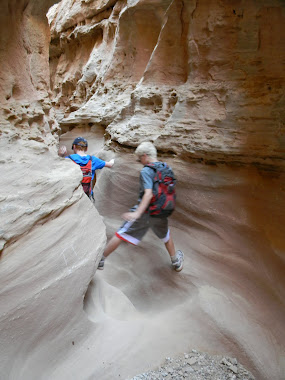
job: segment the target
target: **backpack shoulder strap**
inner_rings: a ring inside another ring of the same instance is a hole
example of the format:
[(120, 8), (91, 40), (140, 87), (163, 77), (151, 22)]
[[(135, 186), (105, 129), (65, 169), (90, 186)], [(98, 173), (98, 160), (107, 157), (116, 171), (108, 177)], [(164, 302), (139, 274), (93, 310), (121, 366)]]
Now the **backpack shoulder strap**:
[(144, 167), (149, 167), (156, 171), (158, 171), (162, 169), (164, 169), (169, 167), (167, 163), (165, 162), (161, 162), (159, 163), (163, 164), (163, 168), (161, 168), (161, 169), (156, 167), (154, 163), (152, 163), (144, 165)]
[(157, 170), (155, 166), (156, 165), (149, 163), (151, 164), (147, 164), (143, 166), (145, 167), (149, 167), (153, 169), (153, 170)]
[(144, 165), (144, 167), (150, 167), (152, 169), (156, 172), (161, 172), (162, 170), (170, 168), (166, 162), (161, 162), (163, 165), (163, 167), (159, 168), (154, 165), (156, 164), (150, 164), (152, 163)]

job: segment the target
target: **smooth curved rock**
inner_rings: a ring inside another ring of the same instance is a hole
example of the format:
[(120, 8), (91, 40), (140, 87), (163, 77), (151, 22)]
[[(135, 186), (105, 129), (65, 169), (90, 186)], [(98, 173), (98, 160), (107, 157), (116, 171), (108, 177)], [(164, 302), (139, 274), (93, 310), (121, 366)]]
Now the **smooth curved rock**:
[[(259, 379), (284, 380), (284, 173), (283, 109), (284, 105), (284, 49), (281, 38), (284, 21), (284, 2), (278, 1), (231, 2), (164, 0), (102, 1), (65, 1), (51, 9), (50, 81), (48, 66), (49, 31), (45, 13), (54, 1), (11, 1), (1, 2), (1, 69), (0, 80), (1, 124), (0, 157), (1, 173), (0, 196), (1, 230), (0, 285), (0, 377), (4, 379), (126, 379), (160, 365), (166, 357), (179, 355), (193, 348), (211, 353), (234, 356)], [(178, 207), (170, 222), (176, 246), (186, 252), (185, 267), (181, 273), (173, 272), (163, 245), (150, 232), (138, 248), (123, 245), (108, 259), (104, 272), (94, 274), (107, 237), (111, 237), (121, 223), (120, 214), (136, 202), (139, 166), (130, 151), (143, 139), (152, 139), (174, 169), (178, 179)], [(80, 187), (81, 172), (72, 162), (57, 157), (59, 122), (63, 133), (61, 140), (70, 150), (72, 139), (80, 133), (89, 139), (89, 152), (106, 159), (114, 155), (106, 146), (113, 147), (116, 152), (115, 168), (98, 172), (95, 194), (96, 209), (87, 198)], [(190, 157), (209, 164), (190, 162)], [(54, 92), (50, 100), (49, 81)]]
[(83, 302), (86, 291), (95, 271), (106, 240), (105, 227), (99, 214), (83, 192), (80, 183), (82, 176), (80, 169), (71, 162), (57, 157), (59, 130), (49, 96), (49, 69), (48, 64), (49, 30), (46, 14), (47, 10), (56, 1), (2, 1), (0, 14), (1, 42), (0, 60), (1, 64), (0, 84), (1, 122), (0, 158), (1, 172), (0, 195), (0, 346), (0, 379), (19, 379), (52, 378), (56, 360), (62, 361), (74, 351), (74, 345), (82, 343), (88, 335), (88, 320), (83, 310)]

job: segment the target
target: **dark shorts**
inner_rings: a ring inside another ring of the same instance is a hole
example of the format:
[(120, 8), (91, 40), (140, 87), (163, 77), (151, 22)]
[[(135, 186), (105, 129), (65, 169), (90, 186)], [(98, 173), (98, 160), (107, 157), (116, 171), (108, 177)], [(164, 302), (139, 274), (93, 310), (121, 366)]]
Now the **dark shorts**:
[(169, 239), (169, 235), (168, 220), (167, 218), (162, 218), (152, 217), (145, 213), (139, 219), (132, 221), (128, 221), (124, 223), (116, 233), (116, 236), (123, 240), (128, 242), (136, 246), (142, 239), (144, 236), (150, 227), (155, 234), (155, 235), (165, 243), (167, 243)]

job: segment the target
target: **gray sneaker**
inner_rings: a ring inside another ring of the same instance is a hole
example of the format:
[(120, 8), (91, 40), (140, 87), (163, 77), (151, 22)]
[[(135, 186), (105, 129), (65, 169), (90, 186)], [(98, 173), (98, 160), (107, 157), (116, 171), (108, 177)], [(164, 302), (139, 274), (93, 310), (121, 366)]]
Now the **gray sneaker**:
[(102, 270), (104, 269), (105, 260), (103, 259), (101, 259), (98, 265), (97, 269)]
[(180, 250), (179, 250), (176, 252), (177, 260), (173, 262), (172, 263), (174, 270), (178, 272), (182, 270), (183, 266), (184, 258), (184, 253)]

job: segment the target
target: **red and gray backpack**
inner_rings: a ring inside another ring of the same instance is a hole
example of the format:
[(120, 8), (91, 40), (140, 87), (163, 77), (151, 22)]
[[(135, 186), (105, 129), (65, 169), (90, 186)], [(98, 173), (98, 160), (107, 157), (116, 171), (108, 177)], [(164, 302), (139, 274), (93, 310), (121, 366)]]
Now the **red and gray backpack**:
[[(86, 195), (90, 197), (92, 192), (92, 158), (90, 155), (90, 159), (86, 165), (82, 166), (78, 164), (82, 172), (83, 176), (83, 178), (81, 182), (83, 189)], [(70, 156), (68, 157), (72, 159)], [(76, 162), (72, 160), (72, 161), (76, 163)]]
[(158, 168), (155, 164), (150, 164), (144, 165), (151, 168), (155, 171), (154, 177), (153, 188), (153, 196), (150, 203), (149, 210), (150, 215), (154, 217), (167, 217), (171, 215), (175, 208), (176, 202), (176, 193), (175, 189), (176, 181), (174, 174), (171, 168), (165, 163), (163, 163), (163, 167), (161, 164)]

